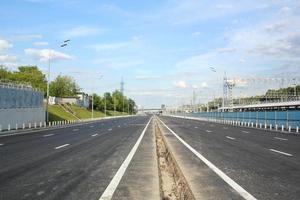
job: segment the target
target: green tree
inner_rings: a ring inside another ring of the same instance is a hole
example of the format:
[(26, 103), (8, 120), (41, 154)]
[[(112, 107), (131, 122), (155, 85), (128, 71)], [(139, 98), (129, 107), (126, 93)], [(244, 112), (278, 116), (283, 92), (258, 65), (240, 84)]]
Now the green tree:
[(79, 86), (77, 84), (73, 78), (69, 76), (66, 76), (58, 75), (55, 80), (51, 82), (50, 87), (50, 96), (63, 97), (74, 97), (80, 90)]

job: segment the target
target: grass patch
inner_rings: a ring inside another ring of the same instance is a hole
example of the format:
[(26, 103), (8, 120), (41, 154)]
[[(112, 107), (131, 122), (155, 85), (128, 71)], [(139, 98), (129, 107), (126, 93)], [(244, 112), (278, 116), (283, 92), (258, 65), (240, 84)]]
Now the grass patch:
[(58, 105), (49, 105), (49, 119), (50, 121), (54, 121), (71, 120), (76, 120), (76, 118), (71, 114), (65, 111)]

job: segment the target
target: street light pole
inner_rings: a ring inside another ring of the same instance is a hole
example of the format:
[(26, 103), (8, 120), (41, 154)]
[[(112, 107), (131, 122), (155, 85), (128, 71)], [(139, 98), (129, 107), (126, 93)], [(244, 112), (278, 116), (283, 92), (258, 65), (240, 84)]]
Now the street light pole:
[[(48, 68), (47, 83), (47, 92), (46, 96), (47, 100), (46, 105), (46, 121), (48, 124), (49, 120), (49, 98), (50, 82), (50, 72), (51, 56), (51, 49), (49, 49), (48, 54)], [(68, 42), (70, 42), (69, 38), (68, 40), (66, 40), (59, 46), (62, 48), (68, 45)]]

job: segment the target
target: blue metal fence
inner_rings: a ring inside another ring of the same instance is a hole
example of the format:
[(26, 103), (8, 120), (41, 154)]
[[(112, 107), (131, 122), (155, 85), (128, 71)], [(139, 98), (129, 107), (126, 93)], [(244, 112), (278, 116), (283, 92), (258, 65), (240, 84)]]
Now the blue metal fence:
[(274, 128), (276, 125), (279, 127), (283, 126), (287, 128), (290, 126), (292, 129), (296, 129), (296, 127), (300, 127), (300, 111), (296, 110), (298, 111), (263, 111), (241, 112), (208, 112), (192, 113), (188, 113), (182, 114), (184, 113), (177, 114), (182, 116), (184, 116), (182, 115), (193, 117), (205, 118), (209, 120), (210, 119), (217, 119), (224, 120), (237, 121), (249, 123), (260, 124), (267, 124), (268, 126), (272, 125)]

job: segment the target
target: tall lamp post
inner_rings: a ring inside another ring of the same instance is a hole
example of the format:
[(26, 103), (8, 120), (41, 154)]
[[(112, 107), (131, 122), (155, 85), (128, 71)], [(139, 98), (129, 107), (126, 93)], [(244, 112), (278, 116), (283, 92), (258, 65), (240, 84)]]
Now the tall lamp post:
[[(48, 68), (47, 83), (47, 95), (46, 110), (46, 121), (48, 124), (49, 120), (49, 96), (50, 80), (50, 73), (51, 57), (51, 49), (49, 49), (48, 54)], [(69, 39), (64, 41), (63, 42), (60, 46), (62, 48), (66, 47), (70, 41)]]

